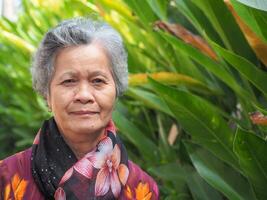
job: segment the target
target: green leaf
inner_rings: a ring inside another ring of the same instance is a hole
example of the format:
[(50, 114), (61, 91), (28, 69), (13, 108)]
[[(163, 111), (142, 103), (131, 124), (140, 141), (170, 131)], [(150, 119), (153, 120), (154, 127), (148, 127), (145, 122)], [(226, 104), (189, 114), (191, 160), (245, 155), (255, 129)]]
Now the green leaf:
[(136, 99), (144, 103), (144, 104), (150, 108), (152, 108), (158, 110), (171, 116), (173, 115), (169, 108), (164, 101), (162, 101), (159, 97), (152, 93), (148, 92), (147, 91), (135, 88), (129, 88), (126, 93), (127, 96), (131, 96), (131, 97)]
[(267, 11), (267, 4), (266, 0), (236, 0), (248, 6), (262, 10)]
[(267, 192), (266, 188), (267, 182), (267, 158), (265, 154), (267, 151), (267, 142), (261, 138), (250, 132), (245, 131), (239, 128), (237, 131), (236, 136), (234, 142), (234, 151), (239, 159), (240, 165), (244, 172), (247, 176), (251, 183), (254, 189), (257, 199), (262, 200), (267, 200)]
[(0, 39), (3, 40), (8, 40), (10, 43), (11, 46), (11, 43), (16, 46), (16, 47), (21, 49), (23, 51), (31, 53), (34, 51), (35, 47), (31, 44), (19, 37), (11, 32), (10, 32), (3, 30), (0, 29), (1, 31), (1, 37)]
[(206, 200), (222, 200), (223, 198), (221, 194), (211, 186), (199, 175), (197, 171), (191, 171), (193, 170), (185, 172), (185, 173), (189, 174), (187, 180), (187, 184), (190, 190), (193, 197), (193, 199)]
[[(244, 57), (245, 57), (251, 61), (255, 61), (257, 59), (256, 58), (252, 50), (248, 44), (244, 36), (240, 30), (232, 15), (222, 0), (192, 0), (193, 3), (200, 8), (210, 21), (213, 26), (220, 36), (224, 44), (227, 48)], [(232, 36), (234, 35), (235, 37)]]
[(261, 70), (250, 62), (244, 58), (233, 53), (232, 52), (221, 47), (215, 43), (212, 43), (214, 48), (215, 48), (218, 53), (238, 71), (248, 80), (253, 84), (260, 90), (265, 94), (267, 95), (267, 84), (265, 83), (267, 79), (267, 74), (265, 71)]
[(125, 1), (128, 5), (133, 11), (140, 19), (141, 23), (142, 21), (145, 26), (152, 25), (150, 24), (157, 20), (157, 18), (155, 14), (151, 8), (150, 7), (147, 1), (139, 0), (125, 0)]
[[(123, 2), (119, 1), (101, 0), (93, 0), (92, 2), (95, 4), (99, 4), (104, 8), (110, 12), (111, 11), (117, 11), (121, 17), (125, 19), (129, 22), (136, 22), (136, 18), (134, 17), (130, 11), (130, 10)], [(84, 8), (84, 5), (83, 6)]]
[(160, 19), (166, 21), (167, 21), (167, 9), (169, 2), (169, 0), (147, 0), (147, 1), (151, 8), (154, 12), (159, 18)]
[[(160, 180), (164, 181), (163, 187), (161, 189), (164, 193), (171, 194), (172, 197), (166, 198), (168, 199), (172, 199), (176, 200), (181, 199), (191, 199), (188, 190), (186, 178), (187, 175), (185, 170), (184, 169), (180, 164), (176, 163), (167, 163), (169, 164), (161, 165), (156, 167), (152, 167), (148, 169), (148, 172), (152, 174), (153, 176), (157, 176)], [(169, 189), (171, 189), (172, 188), (167, 186), (171, 184), (170, 183), (175, 186), (172, 190)], [(168, 192), (165, 190), (171, 190)]]
[(216, 31), (213, 27), (209, 20), (206, 16), (192, 1), (176, 0), (177, 8), (194, 26), (200, 34), (203, 34), (203, 30), (205, 30), (205, 34), (211, 39), (214, 41), (215, 41), (220, 44), (224, 44), (223, 43), (220, 37)]
[(148, 160), (155, 163), (158, 162), (158, 151), (156, 145), (148, 138), (143, 134), (141, 130), (140, 130), (132, 123), (131, 123), (123, 113), (118, 111), (119, 110), (114, 110), (113, 113), (112, 117), (115, 122), (116, 125), (122, 134), (124, 134), (127, 138), (131, 142), (136, 146), (140, 153), (142, 155)]
[(215, 157), (215, 156), (204, 149), (194, 144), (189, 142), (185, 142), (186, 148), (192, 161), (194, 166), (202, 178), (204, 178), (208, 183), (221, 192), (231, 200), (251, 200), (255, 199), (251, 188), (247, 180), (240, 174), (228, 165), (227, 165)]
[(189, 56), (203, 67), (213, 74), (219, 79), (225, 83), (225, 84), (239, 95), (244, 99), (248, 99), (248, 98), (253, 102), (255, 101), (254, 97), (247, 91), (242, 88), (234, 78), (232, 74), (228, 72), (222, 64), (213, 60), (196, 49), (189, 45), (176, 38), (175, 37), (165, 33), (161, 32), (159, 33), (171, 44), (176, 48), (180, 49), (181, 50)]
[(238, 170), (239, 168), (235, 155), (232, 151), (233, 135), (232, 131), (222, 117), (219, 110), (214, 106), (205, 100), (199, 97), (184, 91), (178, 90), (161, 84), (149, 78), (152, 87), (161, 98), (164, 99), (171, 110), (180, 124), (187, 132), (191, 134), (193, 140), (197, 143), (203, 146), (208, 149), (221, 159), (227, 162)]
[(178, 72), (195, 78), (195, 79), (200, 81), (208, 86), (208, 84), (206, 84), (210, 81), (209, 78), (211, 77), (207, 77), (199, 67), (195, 65), (195, 63), (191, 60), (189, 56), (187, 55), (182, 51), (176, 48), (176, 53), (178, 64), (177, 68)]
[(159, 177), (161, 180), (166, 181), (170, 181), (182, 184), (187, 184), (187, 185), (191, 192), (194, 199), (213, 200), (215, 199), (217, 200), (221, 200), (222, 196), (213, 188), (203, 180), (195, 170), (191, 166), (187, 165), (181, 165), (177, 163), (170, 163), (163, 165), (149, 168), (148, 171), (149, 172), (153, 175)]
[(167, 164), (155, 167), (151, 167), (148, 169), (150, 173), (154, 174), (155, 175), (163, 180), (174, 181), (184, 181), (186, 178), (186, 173), (184, 169), (177, 163), (169, 163)]
[(231, 0), (232, 6), (233, 4), (234, 9), (237, 13), (247, 25), (256, 33), (256, 35), (260, 37), (263, 41), (267, 42), (267, 31), (265, 27), (267, 26), (267, 12), (262, 11), (257, 9), (246, 6), (236, 0)]

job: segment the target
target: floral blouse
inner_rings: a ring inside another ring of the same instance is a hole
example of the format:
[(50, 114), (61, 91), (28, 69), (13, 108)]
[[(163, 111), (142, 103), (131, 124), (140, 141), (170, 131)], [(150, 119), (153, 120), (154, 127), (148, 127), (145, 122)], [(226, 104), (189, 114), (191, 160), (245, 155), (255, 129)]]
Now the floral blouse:
[[(45, 199), (43, 195), (39, 190), (34, 180), (32, 175), (31, 164), (31, 160), (32, 148), (29, 149), (11, 156), (0, 162), (0, 200), (40, 200)], [(159, 194), (157, 185), (153, 179), (147, 174), (138, 166), (131, 161), (129, 161), (129, 176), (125, 185), (122, 189), (120, 195), (118, 199), (127, 200), (155, 200), (159, 199)], [(58, 194), (60, 196), (60, 190)]]

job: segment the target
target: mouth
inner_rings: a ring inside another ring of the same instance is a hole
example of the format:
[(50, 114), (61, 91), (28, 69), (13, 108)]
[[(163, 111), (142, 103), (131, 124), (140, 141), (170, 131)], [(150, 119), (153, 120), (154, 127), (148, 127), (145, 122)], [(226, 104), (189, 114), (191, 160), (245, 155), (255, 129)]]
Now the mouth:
[(81, 116), (89, 116), (94, 115), (100, 113), (95, 111), (79, 110), (81, 111), (75, 111), (71, 112), (71, 114)]

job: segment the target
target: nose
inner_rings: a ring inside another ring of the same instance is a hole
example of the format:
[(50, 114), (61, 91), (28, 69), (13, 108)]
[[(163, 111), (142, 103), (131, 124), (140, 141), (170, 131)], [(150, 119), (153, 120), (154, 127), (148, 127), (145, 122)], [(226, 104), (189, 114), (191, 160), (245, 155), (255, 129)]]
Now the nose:
[(95, 102), (93, 92), (93, 90), (88, 83), (81, 83), (77, 88), (76, 92), (75, 93), (75, 102), (79, 102), (84, 104), (89, 103), (93, 103)]

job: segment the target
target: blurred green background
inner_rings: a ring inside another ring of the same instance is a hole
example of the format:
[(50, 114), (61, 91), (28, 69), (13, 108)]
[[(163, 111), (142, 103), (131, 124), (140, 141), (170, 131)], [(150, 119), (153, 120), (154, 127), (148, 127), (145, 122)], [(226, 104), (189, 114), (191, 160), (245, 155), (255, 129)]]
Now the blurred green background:
[(160, 187), (161, 199), (171, 200), (186, 199), (230, 199), (267, 200), (267, 194), (267, 144), (266, 140), (267, 132), (267, 55), (267, 2), (263, 0), (224, 0), (70, 0), (23, 0), (19, 10), (18, 18), (14, 21), (1, 17), (0, 24), (0, 160), (30, 146), (43, 120), (49, 117), (45, 101), (32, 90), (30, 68), (32, 55), (45, 32), (62, 20), (78, 16), (85, 16), (105, 20), (122, 34), (129, 54), (130, 87), (126, 93), (118, 102), (113, 118), (119, 130), (120, 135), (127, 147), (130, 159), (137, 163), (155, 179)]

